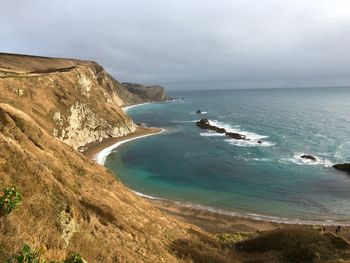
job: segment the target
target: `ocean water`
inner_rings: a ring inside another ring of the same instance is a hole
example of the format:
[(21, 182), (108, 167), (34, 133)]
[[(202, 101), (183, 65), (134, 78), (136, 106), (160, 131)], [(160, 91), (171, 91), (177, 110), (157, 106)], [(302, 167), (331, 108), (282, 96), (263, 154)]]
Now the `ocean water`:
[[(124, 144), (114, 150), (107, 158), (105, 165), (110, 169), (116, 172), (123, 183), (134, 191), (154, 197), (168, 199), (208, 209), (215, 209), (222, 212), (280, 221), (335, 221), (350, 222), (350, 175), (331, 168), (332, 164), (350, 161), (350, 89), (342, 88), (310, 89), (221, 90), (217, 91), (186, 91), (169, 93), (171, 96), (184, 97), (183, 101), (148, 104), (129, 109), (128, 113), (135, 121), (166, 129), (164, 133)], [(246, 135), (249, 141), (240, 141), (198, 128), (194, 123), (201, 118), (208, 118), (212, 123), (229, 131), (238, 132)], [(307, 161), (299, 157), (303, 154), (311, 154), (317, 158), (317, 162)], [(200, 115), (194, 114), (198, 108), (205, 113)], [(262, 140), (262, 145), (256, 142)]]

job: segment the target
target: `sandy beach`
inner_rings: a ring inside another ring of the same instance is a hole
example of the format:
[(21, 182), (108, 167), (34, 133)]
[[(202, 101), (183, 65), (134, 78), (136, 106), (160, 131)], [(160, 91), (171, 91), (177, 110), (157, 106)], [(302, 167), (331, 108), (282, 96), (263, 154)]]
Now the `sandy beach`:
[[(267, 231), (279, 228), (297, 227), (300, 228), (316, 228), (321, 230), (324, 224), (320, 223), (298, 223), (274, 222), (269, 220), (257, 219), (246, 217), (236, 216), (198, 208), (169, 200), (153, 199), (141, 194), (140, 196), (150, 202), (159, 209), (179, 219), (195, 225), (210, 233), (231, 233), (246, 232)], [(121, 144), (136, 139), (157, 134), (163, 131), (159, 128), (137, 127), (136, 131), (120, 138), (110, 138), (106, 139), (101, 142), (94, 142), (85, 146), (87, 149), (82, 153), (89, 158), (99, 162), (103, 165), (103, 160), (98, 161), (98, 155), (102, 152), (102, 158), (105, 158), (110, 152), (111, 148), (115, 149), (117, 147)], [(350, 226), (343, 226), (340, 234), (346, 238), (350, 238)], [(327, 222), (326, 227), (328, 231), (334, 232), (335, 227), (331, 222)]]
[(86, 145), (85, 146), (86, 150), (82, 153), (90, 159), (95, 159), (98, 154), (105, 149), (114, 145), (117, 144), (116, 147), (120, 145), (119, 143), (128, 141), (153, 135), (162, 132), (162, 129), (159, 128), (137, 127), (135, 131), (125, 136), (116, 138), (108, 138), (100, 142), (93, 142)]

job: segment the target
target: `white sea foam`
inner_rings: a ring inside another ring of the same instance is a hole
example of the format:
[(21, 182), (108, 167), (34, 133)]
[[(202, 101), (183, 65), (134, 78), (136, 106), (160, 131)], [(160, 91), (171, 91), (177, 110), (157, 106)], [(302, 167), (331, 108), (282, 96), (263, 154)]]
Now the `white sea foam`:
[(200, 133), (201, 136), (208, 137), (220, 137), (225, 136), (225, 134), (221, 134), (213, 131), (210, 131), (206, 132)]
[(170, 120), (170, 122), (177, 123), (194, 123), (198, 121), (196, 120)]
[(131, 109), (134, 108), (141, 106), (145, 106), (144, 105), (155, 103), (153, 102), (148, 102), (146, 103), (142, 103), (128, 106), (122, 107), (123, 111), (126, 112)]
[(293, 163), (299, 165), (314, 165), (312, 166), (321, 165), (327, 167), (331, 167), (335, 164), (329, 160), (325, 158), (320, 157), (316, 155), (311, 155), (314, 156), (316, 159), (316, 161), (300, 157), (303, 155), (307, 155), (304, 153), (296, 153), (293, 157), (289, 158), (283, 158), (279, 161), (282, 163)]
[(209, 113), (205, 111), (200, 112), (202, 113), (191, 112), (188, 114), (193, 115), (204, 115)]
[(164, 199), (148, 195), (135, 191), (131, 190), (132, 192), (139, 196), (150, 199), (155, 200), (166, 200)]
[[(209, 120), (209, 124), (216, 127), (223, 128), (228, 132), (238, 133), (244, 135), (245, 135), (248, 140), (239, 140), (231, 138), (226, 139), (225, 141), (232, 145), (242, 147), (258, 147), (256, 146), (264, 147), (268, 147), (273, 146), (276, 144), (270, 141), (262, 140), (268, 138), (268, 136), (242, 130), (239, 127), (241, 126), (232, 126), (226, 123), (215, 120)], [(213, 132), (206, 132), (204, 133), (200, 133), (201, 136), (226, 136), (223, 134), (221, 134)], [(257, 142), (261, 140), (261, 143)]]
[(230, 139), (226, 139), (225, 141), (232, 145), (242, 147), (258, 147), (256, 146), (265, 147), (270, 147), (275, 145), (275, 143), (268, 141), (263, 141), (260, 143), (257, 142), (259, 141), (247, 140), (240, 140)]
[(249, 161), (264, 162), (269, 162), (272, 160), (268, 158), (243, 158), (244, 161)]
[(166, 130), (162, 129), (161, 130), (159, 133), (153, 133), (139, 136), (128, 139), (123, 140), (116, 143), (110, 146), (105, 148), (96, 154), (93, 158), (98, 164), (103, 165), (104, 165), (105, 162), (108, 155), (112, 153), (111, 152), (121, 145), (125, 143), (130, 141), (139, 139), (162, 133)]

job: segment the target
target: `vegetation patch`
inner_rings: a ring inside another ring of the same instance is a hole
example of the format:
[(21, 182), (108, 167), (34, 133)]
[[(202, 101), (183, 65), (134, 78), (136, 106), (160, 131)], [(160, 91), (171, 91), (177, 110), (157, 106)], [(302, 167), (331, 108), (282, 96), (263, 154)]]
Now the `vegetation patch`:
[(229, 247), (233, 248), (236, 243), (256, 236), (260, 233), (256, 232), (238, 232), (236, 233), (222, 233), (214, 235), (213, 238), (219, 242)]
[(5, 262), (8, 263), (45, 263), (46, 261), (40, 258), (44, 252), (44, 249), (40, 249), (32, 250), (29, 245), (24, 245), (20, 251), (15, 255), (14, 255), (9, 259)]
[(306, 262), (310, 263), (315, 262), (322, 262), (326, 260), (334, 259), (338, 257), (341, 250), (345, 248), (344, 243), (337, 239), (324, 235), (317, 231), (310, 229), (305, 229), (292, 228), (288, 229), (279, 229), (262, 234), (257, 237), (236, 243), (236, 250), (251, 253), (259, 253), (276, 252), (280, 262)]
[(231, 249), (226, 249), (225, 246), (216, 240), (202, 233), (192, 229), (188, 231), (195, 237), (192, 239), (178, 239), (172, 243), (171, 248), (175, 253), (177, 257), (186, 260), (190, 260), (197, 263), (228, 263), (239, 262), (236, 256)]
[(1, 197), (0, 195), (0, 204), (1, 214), (9, 214), (14, 210), (16, 206), (18, 206), (22, 198), (21, 194), (17, 191), (16, 187), (12, 186), (11, 186), (4, 189), (4, 193)]
[[(36, 249), (33, 250), (29, 245), (25, 244), (19, 252), (4, 262), (7, 263), (60, 263), (58, 262), (50, 261), (46, 261), (46, 260), (42, 258), (44, 253), (45, 253), (45, 249), (43, 247)], [(79, 254), (75, 253), (74, 253), (70, 255), (61, 263), (87, 263)]]

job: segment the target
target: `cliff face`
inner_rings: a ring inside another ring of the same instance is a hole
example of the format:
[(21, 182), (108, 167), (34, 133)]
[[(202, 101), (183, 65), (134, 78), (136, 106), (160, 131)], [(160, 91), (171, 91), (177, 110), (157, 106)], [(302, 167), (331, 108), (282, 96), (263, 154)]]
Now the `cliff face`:
[(5, 54), (0, 56), (0, 89), (1, 95), (0, 102), (14, 105), (30, 115), (33, 119), (38, 121), (46, 130), (57, 138), (76, 149), (92, 141), (97, 141), (109, 137), (117, 137), (125, 135), (135, 130), (135, 126), (131, 119), (122, 112), (121, 108), (124, 104), (117, 91), (124, 88), (109, 75), (96, 63), (85, 61), (31, 57), (27, 56), (23, 57)]
[[(7, 186), (16, 186), (23, 196), (22, 201), (18, 208), (9, 215), (0, 214), (0, 261), (3, 262), (26, 244), (44, 251), (44, 258), (57, 261), (65, 258), (71, 251), (79, 253), (89, 262), (188, 262), (192, 261), (185, 255), (176, 253), (177, 249), (187, 249), (188, 241), (194, 246), (216, 252), (219, 248), (203, 241), (199, 232), (191, 226), (176, 220), (159, 211), (146, 201), (135, 195), (126, 188), (108, 171), (75, 150), (92, 141), (112, 136), (119, 136), (132, 132), (135, 128), (131, 119), (123, 113), (121, 106), (127, 103), (144, 102), (142, 98), (126, 89), (104, 71), (102, 67), (93, 62), (64, 59), (56, 59), (14, 55), (0, 54), (0, 191)], [(152, 95), (148, 95), (146, 102), (150, 100)]]

